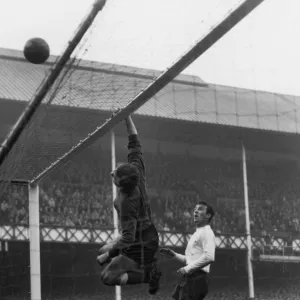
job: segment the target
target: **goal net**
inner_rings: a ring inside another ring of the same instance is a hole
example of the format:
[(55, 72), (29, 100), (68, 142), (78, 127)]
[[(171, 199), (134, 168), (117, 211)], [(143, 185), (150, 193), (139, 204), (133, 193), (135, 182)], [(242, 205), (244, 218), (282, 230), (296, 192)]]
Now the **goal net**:
[[(21, 137), (5, 161), (5, 165), (1, 167), (1, 178), (4, 180), (16, 178), (32, 180), (53, 162), (77, 144), (90, 133), (103, 124), (113, 111), (119, 108), (123, 108), (152, 83), (163, 72), (127, 66), (134, 65), (129, 53), (137, 50), (133, 48), (139, 37), (134, 37), (132, 42), (130, 35), (124, 42), (128, 47), (122, 46), (127, 55), (123, 51), (112, 56), (123, 65), (114, 63), (104, 63), (87, 60), (89, 52), (93, 52), (93, 44), (97, 44), (99, 52), (97, 57), (101, 58), (101, 52), (106, 53), (105, 61), (112, 60), (108, 55), (112, 48), (117, 52), (114, 46), (114, 39), (121, 37), (117, 34), (126, 20), (124, 16), (122, 21), (115, 22), (110, 29), (113, 35), (108, 38), (101, 26), (92, 25), (89, 31), (75, 50), (73, 57), (69, 60), (28, 125), (23, 131)], [(167, 86), (161, 90), (160, 85), (154, 85), (153, 90), (158, 90), (158, 94), (152, 92), (153, 96), (148, 103), (141, 107), (138, 113), (142, 115), (148, 115), (168, 118), (174, 114), (183, 119), (192, 120), (197, 117), (192, 114), (199, 113), (196, 106), (203, 104), (184, 100), (186, 90), (195, 94), (194, 99), (201, 97), (201, 93), (207, 93), (206, 85), (198, 76), (178, 75), (174, 82), (166, 84), (168, 77), (163, 84)], [(162, 54), (164, 58), (160, 68), (163, 70), (170, 66), (198, 40), (205, 39), (207, 33), (211, 31), (221, 20), (226, 18), (234, 8), (243, 1), (231, 1), (226, 5), (219, 1), (213, 1), (201, 15), (199, 19), (202, 25), (200, 29), (189, 37), (189, 42), (175, 50), (171, 42)], [(50, 74), (57, 58), (51, 56), (50, 64), (34, 67), (23, 61), (19, 62), (20, 54), (15, 52), (7, 68), (14, 68), (20, 72), (30, 72), (30, 79), (29, 83), (21, 81), (23, 76), (19, 76), (20, 81), (12, 83), (16, 93), (11, 92), (11, 98), (19, 100), (20, 106), (26, 104), (26, 99), (35, 98), (35, 90), (43, 83), (43, 79)], [(207, 41), (200, 45), (204, 48), (209, 48), (210, 44), (215, 42), (233, 26), (225, 21), (227, 29), (210, 36)], [(108, 19), (123, 9), (113, 1), (105, 6)], [(147, 48), (140, 56), (148, 68), (156, 62), (150, 48), (147, 54)], [(196, 57), (190, 57), (184, 61), (187, 67)], [(176, 70), (167, 74), (170, 78), (180, 71)], [(104, 23), (108, 20), (99, 18), (98, 22)], [(24, 89), (30, 89), (31, 93), (25, 93)], [(24, 95), (18, 95), (21, 88)], [(195, 50), (190, 56), (198, 54)], [(199, 54), (205, 50), (198, 49)], [(236, 22), (232, 17), (232, 25)], [(150, 37), (155, 38), (154, 32)], [(90, 115), (87, 120), (85, 115)], [(182, 70), (186, 66), (180, 66)], [(55, 135), (59, 132), (59, 138)]]
[[(200, 56), (212, 50), (228, 31), (241, 30), (244, 21), (234, 27), (238, 22), (248, 15), (261, 1), (205, 1), (196, 15), (191, 12), (200, 8), (194, 3), (180, 9), (180, 0), (162, 4), (159, 0), (146, 3), (133, 1), (108, 1), (96, 20), (80, 42), (58, 77), (0, 167), (1, 195), (6, 195), (5, 203), (10, 203), (12, 193), (16, 194), (16, 205), (29, 191), (18, 192), (13, 181), (38, 183), (40, 188), (41, 262), (42, 292), (50, 297), (73, 297), (108, 295), (113, 298), (112, 291), (100, 284), (99, 269), (95, 262), (98, 245), (112, 239), (114, 230), (111, 179), (109, 175), (112, 168), (112, 130), (115, 138), (116, 161), (124, 161), (126, 157), (126, 133), (122, 122), (129, 113), (135, 113), (134, 118), (143, 144), (148, 170), (149, 193), (153, 199), (154, 219), (161, 232), (160, 238), (169, 247), (183, 247), (189, 236), (183, 228), (189, 223), (179, 225), (171, 221), (181, 208), (175, 202), (209, 195), (213, 198), (221, 184), (195, 174), (189, 179), (188, 170), (183, 171), (180, 166), (186, 163), (185, 159), (198, 153), (205, 153), (204, 157), (217, 157), (228, 162), (237, 153), (241, 158), (240, 148), (243, 135), (237, 130), (225, 134), (214, 129), (233, 127), (248, 129), (298, 133), (298, 98), (294, 97), (211, 84), (193, 74), (196, 65), (201, 66)], [(9, 129), (57, 65), (58, 57), (52, 56), (45, 65), (34, 66), (25, 61), (19, 51), (0, 50), (0, 59), (4, 69), (2, 95), (4, 122), (3, 128)], [(11, 232), (27, 230), (28, 218), (22, 222), (13, 220), (3, 221), (0, 238), (8, 248), (4, 255), (18, 256), (17, 252), (9, 252), (11, 240), (16, 236), (4, 234), (7, 230)], [(145, 295), (147, 289), (126, 287), (122, 291), (124, 297)], [(167, 19), (172, 17), (172, 6), (182, 14), (169, 26)], [(185, 190), (188, 185), (188, 190), (180, 199), (176, 197), (176, 189)], [(169, 291), (168, 279), (164, 276), (162, 290)], [(133, 23), (125, 12), (135, 11)], [(6, 289), (5, 293), (9, 295), (19, 294), (14, 290)], [(240, 173), (238, 186), (243, 184), (243, 178)], [(172, 27), (173, 37), (169, 36), (168, 26)], [(195, 127), (197, 123), (205, 124), (201, 128)], [(159, 216), (165, 210), (164, 221)], [(203, 160), (195, 160), (199, 166)], [(219, 244), (225, 243), (221, 236)], [(121, 108), (116, 115), (111, 114)], [(30, 239), (27, 233), (24, 240)], [(164, 190), (164, 197), (159, 191)], [(154, 44), (161, 45), (155, 49)]]

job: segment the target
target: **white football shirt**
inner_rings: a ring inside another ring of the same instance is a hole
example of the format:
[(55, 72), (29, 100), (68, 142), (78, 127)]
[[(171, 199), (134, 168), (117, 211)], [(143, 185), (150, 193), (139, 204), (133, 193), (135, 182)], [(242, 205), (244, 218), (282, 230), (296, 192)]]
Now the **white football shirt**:
[(189, 241), (185, 251), (185, 255), (176, 254), (176, 259), (186, 264), (185, 270), (189, 273), (197, 270), (201, 269), (207, 273), (209, 273), (210, 269), (210, 265), (205, 264), (210, 263), (215, 260), (215, 250), (216, 246), (214, 233), (210, 225), (208, 225), (201, 227), (197, 228), (195, 232), (191, 237)]

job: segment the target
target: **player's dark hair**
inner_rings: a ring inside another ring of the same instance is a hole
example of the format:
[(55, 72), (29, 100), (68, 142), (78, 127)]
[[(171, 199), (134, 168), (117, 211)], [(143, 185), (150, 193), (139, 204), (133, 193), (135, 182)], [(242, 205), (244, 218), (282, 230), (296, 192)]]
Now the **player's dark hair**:
[(115, 171), (115, 173), (119, 180), (118, 184), (121, 189), (124, 193), (132, 193), (139, 183), (140, 177), (138, 170), (135, 166), (129, 163), (123, 163), (118, 165)]
[(213, 218), (215, 214), (215, 212), (213, 208), (210, 204), (205, 201), (202, 200), (198, 202), (198, 205), (202, 205), (206, 206), (206, 213), (209, 214), (210, 214), (210, 216), (208, 220), (209, 222), (210, 223)]

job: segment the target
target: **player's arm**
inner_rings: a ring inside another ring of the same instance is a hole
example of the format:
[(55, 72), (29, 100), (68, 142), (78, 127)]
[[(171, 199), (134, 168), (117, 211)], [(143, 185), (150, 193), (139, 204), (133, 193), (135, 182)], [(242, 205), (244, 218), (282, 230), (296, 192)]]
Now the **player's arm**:
[(188, 273), (195, 271), (204, 267), (208, 265), (213, 262), (214, 262), (215, 258), (215, 240), (214, 236), (212, 232), (206, 232), (207, 234), (201, 237), (203, 246), (203, 253), (198, 259), (184, 267), (185, 271)]
[(142, 152), (142, 149), (141, 144), (138, 138), (138, 133), (134, 123), (132, 120), (131, 116), (129, 116), (125, 119), (127, 130), (129, 142), (128, 140), (128, 147), (129, 151), (128, 158), (128, 162), (136, 166), (143, 177), (145, 176), (145, 164)]
[(166, 256), (167, 257), (171, 259), (173, 259), (184, 264), (186, 264), (186, 256), (181, 254), (177, 253), (171, 249), (167, 248), (161, 248), (160, 251), (161, 254)]
[(108, 254), (110, 258), (112, 258), (120, 254), (123, 248), (125, 248), (133, 244), (135, 240), (136, 230), (137, 230), (138, 208), (138, 198), (127, 198), (122, 201), (120, 211), (120, 221), (121, 233), (119, 238), (109, 251)]
[(135, 125), (130, 115), (125, 119), (128, 134), (129, 136), (132, 135), (137, 135), (138, 133)]
[(186, 264), (186, 256), (178, 253), (175, 253), (175, 257), (174, 258), (175, 260), (184, 264)]

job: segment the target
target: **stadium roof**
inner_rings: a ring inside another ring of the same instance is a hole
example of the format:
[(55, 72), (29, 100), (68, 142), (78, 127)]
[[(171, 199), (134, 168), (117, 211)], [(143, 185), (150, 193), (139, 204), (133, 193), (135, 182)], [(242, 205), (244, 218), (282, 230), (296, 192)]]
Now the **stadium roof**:
[[(292, 133), (299, 133), (300, 127), (300, 115), (299, 111), (300, 97), (236, 88), (232, 87), (207, 84), (197, 76), (181, 75), (138, 110), (138, 114), (143, 115), (214, 124)], [(124, 106), (151, 82), (161, 72), (157, 71), (82, 60), (76, 62), (75, 66), (63, 87), (60, 89), (51, 103), (56, 105), (78, 107), (108, 111)], [(54, 56), (50, 58), (48, 63), (43, 65), (34, 65), (26, 62), (20, 51), (0, 48), (0, 98), (9, 100), (29, 101), (33, 96), (35, 91), (51, 68), (56, 59)]]

